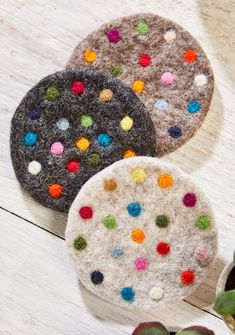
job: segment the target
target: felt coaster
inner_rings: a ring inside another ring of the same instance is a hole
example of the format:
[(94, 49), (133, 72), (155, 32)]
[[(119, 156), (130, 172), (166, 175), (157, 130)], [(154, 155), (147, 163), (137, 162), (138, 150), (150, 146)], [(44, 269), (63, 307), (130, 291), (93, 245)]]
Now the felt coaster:
[(111, 21), (89, 35), (77, 45), (66, 67), (74, 69), (84, 67), (99, 68), (121, 79), (132, 88), (145, 104), (155, 124), (157, 140), (157, 155), (161, 156), (175, 150), (188, 140), (201, 125), (208, 111), (212, 97), (214, 81), (212, 71), (208, 59), (198, 43), (190, 34), (181, 27), (173, 22), (153, 14), (138, 14)]
[(148, 309), (162, 307), (182, 299), (191, 293), (204, 279), (216, 256), (217, 250), (217, 231), (211, 207), (205, 195), (186, 174), (176, 167), (157, 158), (145, 157), (134, 157), (127, 160), (122, 160), (113, 164), (94, 176), (86, 183), (78, 194), (70, 209), (66, 233), (66, 238), (71, 256), (80, 280), (86, 288), (101, 298), (128, 308), (137, 309)]
[(67, 211), (82, 185), (94, 174), (117, 160), (136, 155), (153, 155), (155, 151), (155, 133), (153, 124), (151, 119), (145, 111), (145, 108), (133, 91), (119, 80), (101, 72), (89, 69), (85, 69), (77, 71), (64, 71), (55, 73), (43, 79), (27, 93), (17, 109), (12, 120), (11, 131), (11, 155), (16, 175), (22, 186), (38, 201), (45, 206), (62, 211)]

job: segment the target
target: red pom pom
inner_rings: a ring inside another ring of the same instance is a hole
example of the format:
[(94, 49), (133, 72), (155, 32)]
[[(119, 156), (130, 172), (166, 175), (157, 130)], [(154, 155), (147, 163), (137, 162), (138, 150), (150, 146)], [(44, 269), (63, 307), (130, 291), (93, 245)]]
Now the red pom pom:
[(146, 55), (141, 55), (139, 58), (139, 63), (142, 67), (146, 67), (150, 65), (151, 63), (151, 57), (149, 55), (145, 54)]
[(182, 272), (180, 276), (180, 278), (181, 282), (185, 285), (189, 285), (193, 283), (195, 280), (195, 273), (192, 271), (191, 270), (187, 270), (187, 271)]
[(74, 173), (78, 171), (80, 167), (80, 165), (78, 161), (74, 160), (70, 161), (66, 164), (66, 169), (70, 172), (74, 172)]
[(75, 81), (77, 82), (73, 82), (71, 86), (71, 91), (75, 94), (79, 95), (83, 94), (83, 93), (85, 90), (85, 86), (83, 82), (81, 81)]
[(79, 213), (82, 219), (86, 220), (91, 219), (93, 215), (93, 211), (91, 207), (85, 206), (83, 207), (81, 207), (79, 211)]
[(168, 243), (164, 242), (160, 242), (157, 246), (156, 251), (157, 249), (157, 252), (163, 256), (166, 256), (170, 251), (170, 245)]

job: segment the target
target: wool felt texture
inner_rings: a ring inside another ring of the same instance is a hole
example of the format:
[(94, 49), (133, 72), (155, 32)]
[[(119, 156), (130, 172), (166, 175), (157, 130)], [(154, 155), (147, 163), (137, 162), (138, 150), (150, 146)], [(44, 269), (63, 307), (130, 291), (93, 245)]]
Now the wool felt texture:
[[(213, 91), (214, 81), (211, 66), (205, 54), (197, 41), (186, 31), (180, 26), (169, 20), (153, 14), (138, 14), (117, 19), (103, 25), (97, 30), (93, 32), (78, 44), (68, 62), (67, 67), (74, 69), (84, 67), (88, 67), (101, 69), (119, 78), (132, 88), (144, 103), (155, 125), (157, 141), (156, 155), (161, 156), (174, 150), (190, 139), (203, 122), (209, 108)], [(93, 54), (92, 58), (87, 57), (87, 51)]]
[(145, 108), (133, 91), (119, 80), (101, 72), (90, 69), (84, 69), (77, 71), (64, 71), (55, 73), (43, 79), (30, 90), (23, 99), (16, 111), (12, 120), (11, 129), (11, 154), (14, 170), (21, 185), (38, 201), (45, 206), (62, 211), (67, 211), (82, 185), (94, 174), (115, 161), (130, 155), (154, 155), (155, 149), (155, 132), (151, 118), (145, 113)]
[[(217, 230), (212, 210), (209, 202), (202, 190), (194, 183), (188, 175), (176, 167), (157, 158), (143, 157), (130, 158), (116, 162), (95, 175), (83, 186), (70, 208), (66, 232), (66, 236), (69, 252), (80, 280), (86, 288), (101, 298), (127, 308), (139, 310), (165, 307), (186, 297), (203, 281), (217, 254)], [(199, 229), (197, 225), (198, 217), (207, 217), (210, 224), (204, 229)], [(91, 276), (94, 271), (99, 273), (100, 283), (96, 284), (91, 280)], [(85, 241), (81, 248), (77, 246), (78, 241)], [(167, 216), (167, 220), (162, 219)]]

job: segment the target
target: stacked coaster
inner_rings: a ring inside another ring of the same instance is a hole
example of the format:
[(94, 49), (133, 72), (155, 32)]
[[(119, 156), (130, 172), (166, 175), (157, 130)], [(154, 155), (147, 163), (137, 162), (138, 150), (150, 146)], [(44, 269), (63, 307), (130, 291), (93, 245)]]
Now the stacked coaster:
[(133, 309), (147, 309), (165, 306), (182, 299), (191, 293), (204, 279), (216, 256), (217, 250), (217, 232), (211, 207), (205, 195), (192, 181), (187, 175), (177, 168), (156, 158), (144, 157), (135, 157), (127, 160), (122, 160), (111, 165), (94, 176), (82, 187), (70, 209), (66, 233), (66, 238), (71, 256), (80, 280), (86, 288), (98, 296), (115, 304)]
[(118, 19), (105, 24), (82, 40), (75, 49), (66, 67), (74, 69), (84, 67), (88, 67), (101, 69), (119, 78), (132, 88), (145, 104), (155, 125), (157, 142), (156, 155), (161, 156), (175, 150), (188, 140), (201, 125), (208, 111), (212, 97), (214, 81), (212, 71), (208, 59), (198, 43), (190, 34), (181, 27), (173, 22), (153, 14), (139, 14)]
[(156, 149), (154, 126), (143, 105), (133, 91), (119, 80), (101, 72), (88, 69), (76, 71), (64, 71), (53, 74), (43, 79), (27, 93), (17, 109), (12, 120), (11, 131), (11, 155), (16, 175), (22, 186), (38, 201), (45, 206), (62, 211), (67, 211), (82, 185), (94, 174), (117, 160), (137, 155), (153, 155)]

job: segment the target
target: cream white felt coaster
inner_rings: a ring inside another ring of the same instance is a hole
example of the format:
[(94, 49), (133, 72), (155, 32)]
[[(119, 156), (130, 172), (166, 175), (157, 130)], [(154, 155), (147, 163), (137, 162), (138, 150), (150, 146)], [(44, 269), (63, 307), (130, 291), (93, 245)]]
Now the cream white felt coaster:
[(195, 184), (188, 175), (176, 167), (157, 158), (143, 157), (135, 157), (119, 161), (106, 168), (87, 181), (78, 194), (73, 203), (69, 212), (66, 237), (70, 253), (80, 280), (86, 288), (101, 298), (124, 307), (134, 309), (148, 309), (162, 307), (182, 299), (191, 293), (204, 279), (217, 254), (217, 231), (213, 214), (210, 204), (204, 193)]

